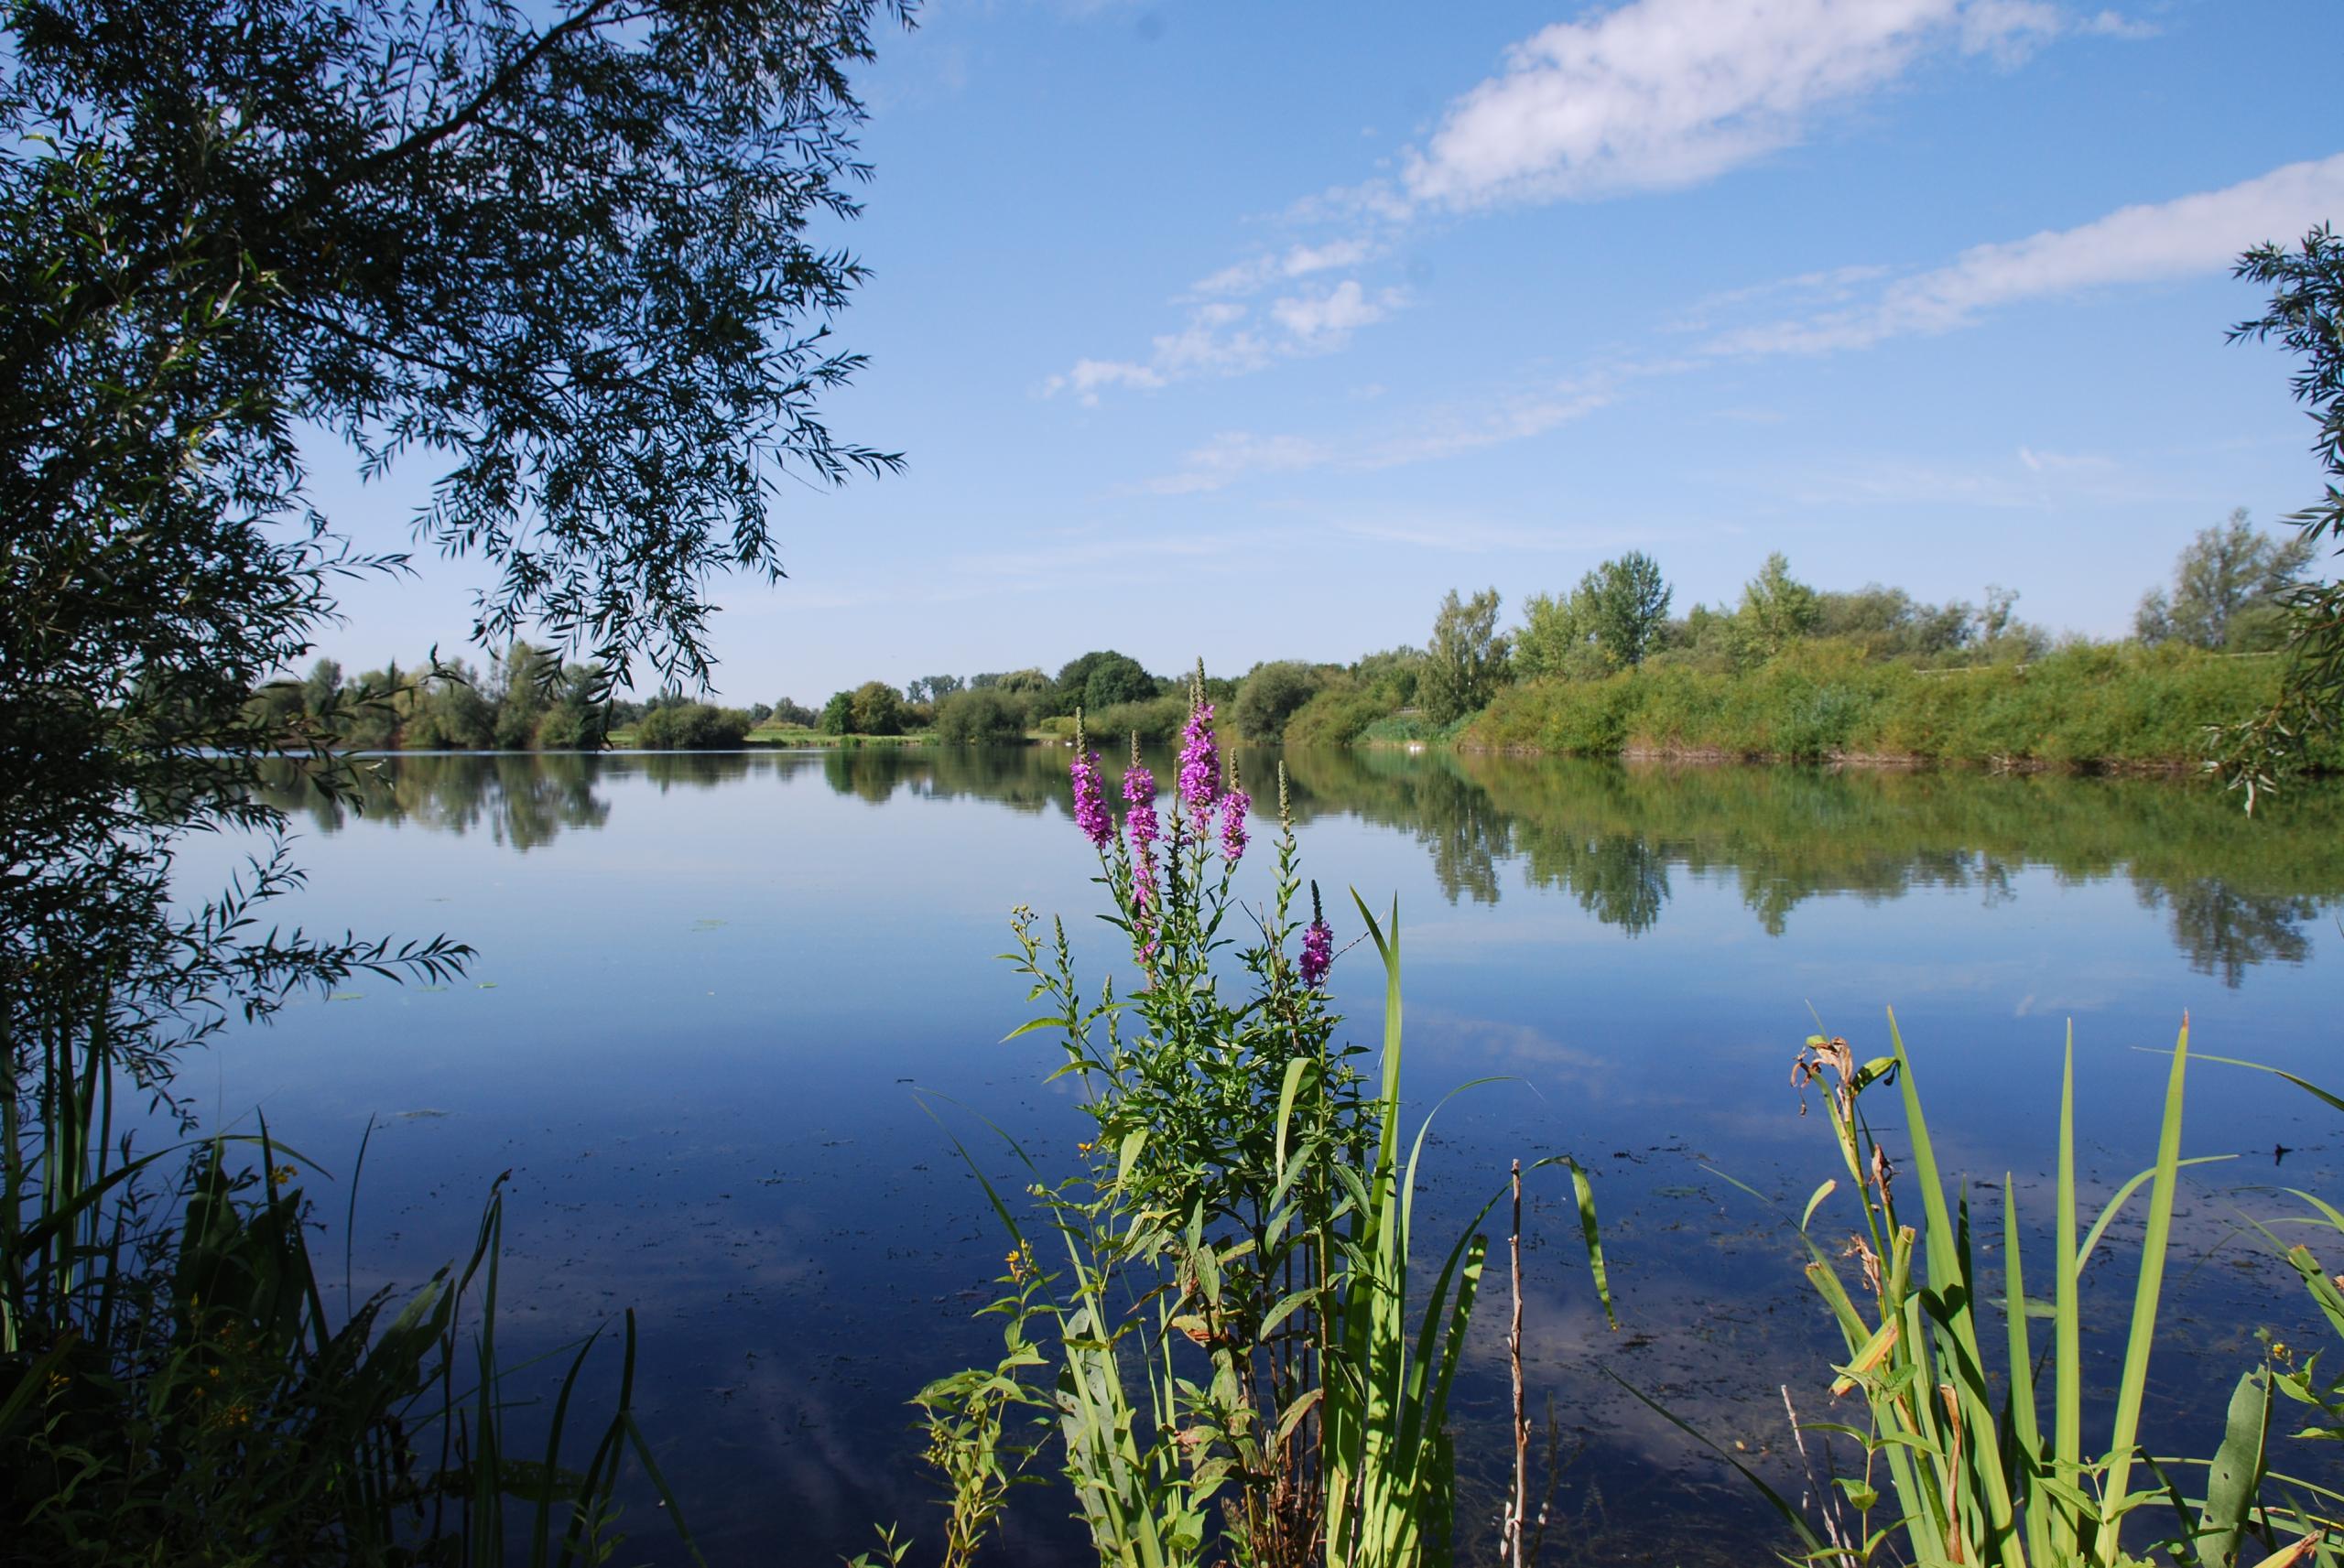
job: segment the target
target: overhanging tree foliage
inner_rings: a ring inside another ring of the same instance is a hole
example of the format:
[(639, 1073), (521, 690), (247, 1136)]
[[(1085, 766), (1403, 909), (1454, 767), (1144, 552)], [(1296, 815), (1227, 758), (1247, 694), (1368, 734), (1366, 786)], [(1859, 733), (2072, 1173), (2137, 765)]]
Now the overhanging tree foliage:
[[(850, 66), (868, 57), (875, 0), (782, 0), (756, 5), (586, 0), (550, 13), (499, 0), (410, 5), (392, 0), (37, 0), (13, 7), (0, 97), (0, 237), (13, 302), (0, 341), (0, 470), (10, 488), (0, 569), (10, 607), (0, 637), (0, 823), (11, 1008), (43, 953), (129, 945), (82, 968), (118, 989), (166, 964), (157, 925), (170, 835), (191, 826), (273, 824), (244, 789), (250, 759), (324, 750), (332, 731), (244, 697), (306, 652), (341, 573), (398, 568), (398, 557), (353, 557), (307, 498), (302, 438), (340, 437), (374, 473), (405, 459), (441, 475), (417, 525), (421, 541), (491, 567), (475, 634), (499, 643), (532, 622), (595, 654), (613, 680), (642, 658), (666, 676), (706, 674), (709, 580), (725, 568), (778, 578), (770, 492), (785, 471), (829, 481), (896, 467), (896, 456), (831, 438), (817, 404), (863, 362), (830, 345), (827, 322), (864, 273), (817, 229), (856, 211)], [(260, 1006), (302, 961), (248, 948), (244, 1005)], [(375, 945), (347, 945), (339, 962), (400, 957)], [(178, 954), (225, 951), (200, 936)]]
[[(0, 1274), (0, 1476), (49, 1476), (68, 1455), (94, 1466), (9, 1542), (27, 1561), (81, 1561), (72, 1513), (132, 1519), (174, 1457), (136, 1433), (156, 1366), (190, 1323), (163, 1271), (126, 1284), (162, 1212), (139, 1209), (127, 1184), (94, 1190), (45, 1218), (39, 1206), (105, 1138), (87, 1089), (129, 1078), (163, 1092), (179, 1048), (357, 967), (437, 975), (462, 963), (462, 946), (264, 932), (254, 904), (298, 881), (282, 849), (263, 849), (243, 883), (199, 907), (169, 885), (175, 843), (190, 829), (281, 829), (282, 811), (255, 788), (264, 759), (294, 756), (329, 790), (351, 703), (397, 701), (396, 688), (319, 703), (251, 699), (255, 687), (308, 655), (343, 573), (399, 570), (401, 557), (353, 556), (309, 498), (305, 444), (344, 443), (371, 474), (420, 464), (438, 480), (416, 524), (419, 542), (486, 568), (474, 637), (491, 646), (538, 627), (620, 681), (637, 661), (673, 679), (707, 675), (711, 579), (724, 570), (778, 578), (771, 495), (784, 473), (825, 483), (897, 467), (895, 455), (832, 438), (819, 406), (863, 362), (830, 344), (827, 324), (864, 273), (826, 233), (856, 210), (851, 67), (868, 57), (880, 0), (17, 0), (0, 57), (0, 250), (10, 301), (0, 332), (0, 1059), (10, 1075)], [(306, 1554), (238, 1507), (186, 1518), (222, 1543), (174, 1542), (175, 1557)], [(68, 1221), (114, 1241), (73, 1251), (58, 1292), (35, 1292), (20, 1243)], [(45, 1400), (15, 1399), (70, 1356), (71, 1384), (120, 1392), (83, 1402), (63, 1438)]]
[[(2293, 249), (2268, 243), (2244, 253), (2235, 275), (2271, 290), (2268, 311), (2232, 329), (2231, 341), (2278, 341), (2299, 359), (2291, 391), (2317, 427), (2312, 449), (2325, 473), (2322, 496), (2290, 517), (2306, 547), (2328, 544), (2331, 555), (2344, 553), (2344, 238), (2323, 222)], [(2299, 761), (2307, 730), (2334, 727), (2344, 709), (2344, 580), (2298, 586), (2287, 594), (2289, 668), (2281, 699), (2256, 719), (2220, 733), (2211, 767), (2243, 793), (2251, 811), (2260, 794)]]

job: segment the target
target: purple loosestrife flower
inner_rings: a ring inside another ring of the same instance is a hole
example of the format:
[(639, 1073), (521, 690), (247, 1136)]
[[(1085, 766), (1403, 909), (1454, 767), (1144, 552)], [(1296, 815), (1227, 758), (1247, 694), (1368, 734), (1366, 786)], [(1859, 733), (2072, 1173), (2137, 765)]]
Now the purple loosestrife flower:
[(1114, 829), (1106, 804), (1097, 753), (1085, 750), (1079, 752), (1070, 767), (1077, 826), (1102, 851), (1113, 837)]
[(1129, 808), (1127, 821), (1132, 839), (1144, 856), (1159, 836), (1160, 827), (1154, 804), (1157, 788), (1151, 772), (1138, 762), (1134, 744), (1134, 759), (1123, 775), (1122, 791)]
[(1248, 843), (1247, 816), (1251, 807), (1250, 798), (1244, 790), (1232, 784), (1221, 802), (1222, 816), (1221, 829), (1221, 850), (1225, 862), (1233, 867), (1242, 856)]
[(1322, 984), (1332, 963), (1332, 932), (1321, 914), (1315, 914), (1305, 934), (1299, 963), (1300, 975), (1306, 986), (1315, 989)]
[(1134, 852), (1131, 904), (1135, 933), (1145, 937), (1139, 955), (1143, 964), (1152, 961), (1156, 948), (1153, 910), (1158, 901), (1154, 848), (1160, 836), (1160, 824), (1155, 805), (1156, 786), (1151, 771), (1141, 762), (1136, 733), (1132, 740), (1132, 758), (1123, 778), (1122, 792), (1128, 807), (1125, 821)]
[(1202, 834), (1219, 793), (1220, 770), (1219, 756), (1212, 729), (1213, 708), (1199, 688), (1193, 697), (1190, 714), (1183, 733), (1183, 747), (1179, 758), (1178, 795), (1199, 834)]

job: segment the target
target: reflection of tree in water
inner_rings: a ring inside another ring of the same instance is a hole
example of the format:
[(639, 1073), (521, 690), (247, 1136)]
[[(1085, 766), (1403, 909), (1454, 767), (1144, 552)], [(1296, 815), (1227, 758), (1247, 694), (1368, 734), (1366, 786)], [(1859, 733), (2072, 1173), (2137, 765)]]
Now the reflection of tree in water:
[(649, 752), (611, 759), (619, 767), (636, 772), (657, 787), (662, 794), (679, 789), (708, 790), (745, 780), (761, 759), (743, 752)]
[(1658, 848), (1644, 838), (1624, 834), (1606, 834), (1579, 838), (1544, 838), (1531, 854), (1531, 881), (1574, 894), (1581, 909), (1633, 936), (1653, 928), (1670, 894), (1667, 862)]
[(2240, 988), (2249, 967), (2269, 961), (2300, 965), (2310, 956), (2310, 941), (2300, 926), (2317, 917), (2320, 901), (2309, 896), (2242, 892), (2215, 877), (2163, 887), (2144, 885), (2139, 890), (2144, 906), (2168, 908), (2175, 939), (2197, 973), (2219, 977), (2229, 989)]
[(825, 780), (836, 793), (852, 795), (874, 806), (885, 803), (906, 778), (899, 750), (839, 748), (826, 752), (823, 761)]
[(981, 798), (1025, 814), (1039, 814), (1056, 805), (1072, 820), (1071, 787), (1067, 770), (1070, 753), (1063, 748), (1005, 748), (960, 746), (937, 748), (917, 753), (925, 767), (914, 787), (921, 794), (936, 799)]
[(981, 798), (1023, 813), (1041, 813), (1056, 801), (1071, 816), (1071, 791), (1064, 773), (1066, 753), (1059, 749), (957, 747), (910, 747), (835, 748), (822, 756), (824, 776), (833, 790), (878, 805), (891, 799), (898, 790), (928, 799)]
[(1430, 849), (1437, 883), (1452, 904), (1464, 895), (1480, 903), (1495, 903), (1499, 899), (1498, 863), (1514, 855), (1511, 818), (1495, 808), (1487, 792), (1462, 776), (1451, 753), (1414, 756), (1390, 750), (1300, 750), (1285, 755), (1297, 821), (1332, 811), (1355, 813), (1368, 821), (1411, 834)]
[(345, 827), (349, 815), (459, 835), (486, 829), (494, 841), (524, 852), (549, 842), (564, 829), (601, 828), (610, 809), (594, 787), (602, 760), (580, 754), (415, 755), (363, 760), (356, 765), (356, 790), (345, 803), (322, 795), (290, 763), (272, 773), (263, 791), (268, 802), (296, 816), (306, 816), (319, 832), (330, 836)]
[[(2236, 987), (2256, 964), (2304, 962), (2312, 949), (2308, 925), (2344, 896), (2344, 789), (2304, 787), (2250, 821), (2221, 794), (2171, 781), (1755, 767), (1682, 768), (1338, 748), (1286, 754), (1296, 820), (1345, 814), (1410, 836), (1427, 847), (1438, 884), (1451, 901), (1497, 902), (1503, 866), (1519, 862), (1530, 885), (1569, 894), (1594, 918), (1634, 935), (1659, 923), (1677, 871), (1731, 885), (1765, 931), (1781, 935), (1802, 905), (1826, 895), (1885, 902), (1926, 890), (1967, 892), (1991, 905), (2015, 898), (2023, 871), (2077, 885), (2126, 877), (2144, 904), (2168, 912), (2174, 940), (2198, 969)], [(969, 799), (1072, 819), (1065, 748), (868, 748), (796, 753), (397, 757), (369, 764), (357, 802), (365, 814), (458, 833), (483, 829), (522, 850), (607, 817), (596, 781), (640, 774), (664, 792), (819, 774), (832, 790), (871, 802)], [(272, 789), (271, 803), (309, 816), (327, 834), (342, 827), (342, 810), (288, 772)], [(1238, 750), (1263, 816), (1274, 814), (1275, 750)], [(1161, 784), (1174, 776), (1168, 751), (1147, 755)], [(1119, 785), (1122, 758), (1105, 758), (1110, 792)]]
[(2034, 869), (2072, 885), (2127, 877), (2146, 900), (2172, 910), (2175, 941), (2198, 968), (2234, 982), (2254, 963), (2301, 961), (2311, 945), (2304, 925), (2344, 892), (2344, 790), (2299, 791), (2279, 819), (2249, 821), (2222, 795), (2175, 781), (1751, 767), (1676, 768), (1472, 755), (1297, 752), (1288, 759), (1305, 815), (1343, 810), (1416, 834), (1429, 844), (1443, 889), (1495, 897), (1495, 862), (1521, 859), (1531, 884), (1570, 893), (1592, 915), (1632, 935), (1652, 928), (1670, 895), (1672, 869), (1728, 880), (1768, 934), (1783, 935), (1797, 908), (1822, 895), (1886, 902), (1921, 890), (1968, 891), (1991, 907), (2016, 898), (2019, 872)]

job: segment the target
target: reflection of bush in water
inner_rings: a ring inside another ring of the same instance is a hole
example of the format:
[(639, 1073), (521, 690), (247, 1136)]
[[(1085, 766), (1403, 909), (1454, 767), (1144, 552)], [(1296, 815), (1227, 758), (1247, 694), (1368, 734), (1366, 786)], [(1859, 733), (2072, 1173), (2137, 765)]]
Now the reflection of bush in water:
[(626, 758), (627, 764), (664, 792), (678, 788), (709, 789), (747, 778), (754, 759), (746, 753), (727, 753), (681, 751), (643, 753)]
[[(1518, 863), (1530, 885), (1568, 893), (1593, 917), (1633, 935), (1658, 924), (1677, 871), (1732, 881), (1764, 929), (1779, 935), (1802, 903), (1834, 892), (1886, 900), (1916, 890), (1972, 890), (1990, 903), (2010, 897), (2013, 876), (2032, 865), (2075, 882), (2128, 877), (2143, 904), (2166, 913), (2175, 941), (2196, 968), (2236, 987), (2254, 964), (2304, 962), (2312, 946), (2305, 925), (2344, 894), (2344, 789), (2306, 787), (2278, 798), (2263, 817), (2246, 819), (2230, 797), (2196, 784), (2168, 781), (1751, 767), (1687, 768), (1436, 752), (1298, 749), (1286, 753), (1297, 820), (1347, 814), (1405, 833), (1427, 846), (1438, 883), (1451, 901), (1496, 902), (1503, 866)], [(394, 757), (371, 769), (357, 798), (365, 814), (461, 833), (486, 827), (497, 841), (527, 850), (567, 828), (599, 827), (608, 814), (596, 780), (636, 772), (663, 788), (714, 788), (767, 772), (784, 779), (818, 767), (832, 790), (876, 804), (895, 798), (979, 799), (1023, 812), (1072, 815), (1065, 748), (852, 749), (806, 753)], [(288, 773), (268, 792), (271, 804), (305, 814), (327, 834), (342, 827), (342, 811)], [(1275, 749), (1236, 748), (1262, 812), (1273, 811)], [(1105, 758), (1110, 791), (1120, 782), (1120, 757)], [(1168, 777), (1167, 754), (1151, 762)]]
[(1779, 935), (1797, 905), (1822, 893), (1892, 898), (1919, 888), (1976, 889), (1991, 903), (2009, 898), (2013, 874), (2034, 864), (2076, 882), (2128, 875), (2144, 903), (2169, 911), (2175, 940), (2197, 968), (2237, 986), (2253, 963), (2303, 961), (2311, 944), (2299, 926), (2344, 892), (2344, 790), (2307, 787), (2284, 799), (2267, 819), (2246, 819), (2232, 798), (2192, 782), (1749, 767), (1678, 768), (1455, 754), (1296, 751), (1287, 755), (1300, 816), (1341, 811), (1417, 835), (1432, 848), (1436, 872), (1449, 897), (1496, 898), (1496, 862), (1519, 860), (1531, 884), (1572, 892), (1590, 914), (1634, 934), (1654, 925), (1669, 893), (1669, 869), (1734, 879), (1765, 930)]
[(1027, 814), (1040, 813), (1055, 803), (1071, 818), (1071, 790), (1065, 774), (1068, 752), (1059, 747), (973, 747), (882, 748), (832, 751), (823, 758), (825, 776), (833, 790), (877, 804), (892, 797), (898, 789), (928, 799), (979, 798)]

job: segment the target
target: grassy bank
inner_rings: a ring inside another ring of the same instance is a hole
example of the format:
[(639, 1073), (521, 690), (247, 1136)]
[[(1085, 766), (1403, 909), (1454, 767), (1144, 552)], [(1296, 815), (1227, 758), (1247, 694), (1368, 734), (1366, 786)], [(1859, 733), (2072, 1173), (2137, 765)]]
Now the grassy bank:
[[(1590, 756), (1633, 755), (1734, 760), (1847, 760), (2108, 769), (2190, 768), (2203, 754), (2208, 729), (2249, 718), (2276, 697), (2284, 663), (2276, 657), (2223, 656), (2173, 647), (2104, 645), (2059, 650), (2028, 663), (1935, 671), (1862, 658), (1852, 647), (1811, 643), (1750, 671), (1728, 675), (1679, 667), (1633, 670), (1593, 680), (1547, 679), (1508, 687), (1467, 724), (1456, 741), (1460, 748)], [(2344, 765), (2344, 746), (2325, 736), (2315, 741), (2312, 762), (2324, 770)]]

